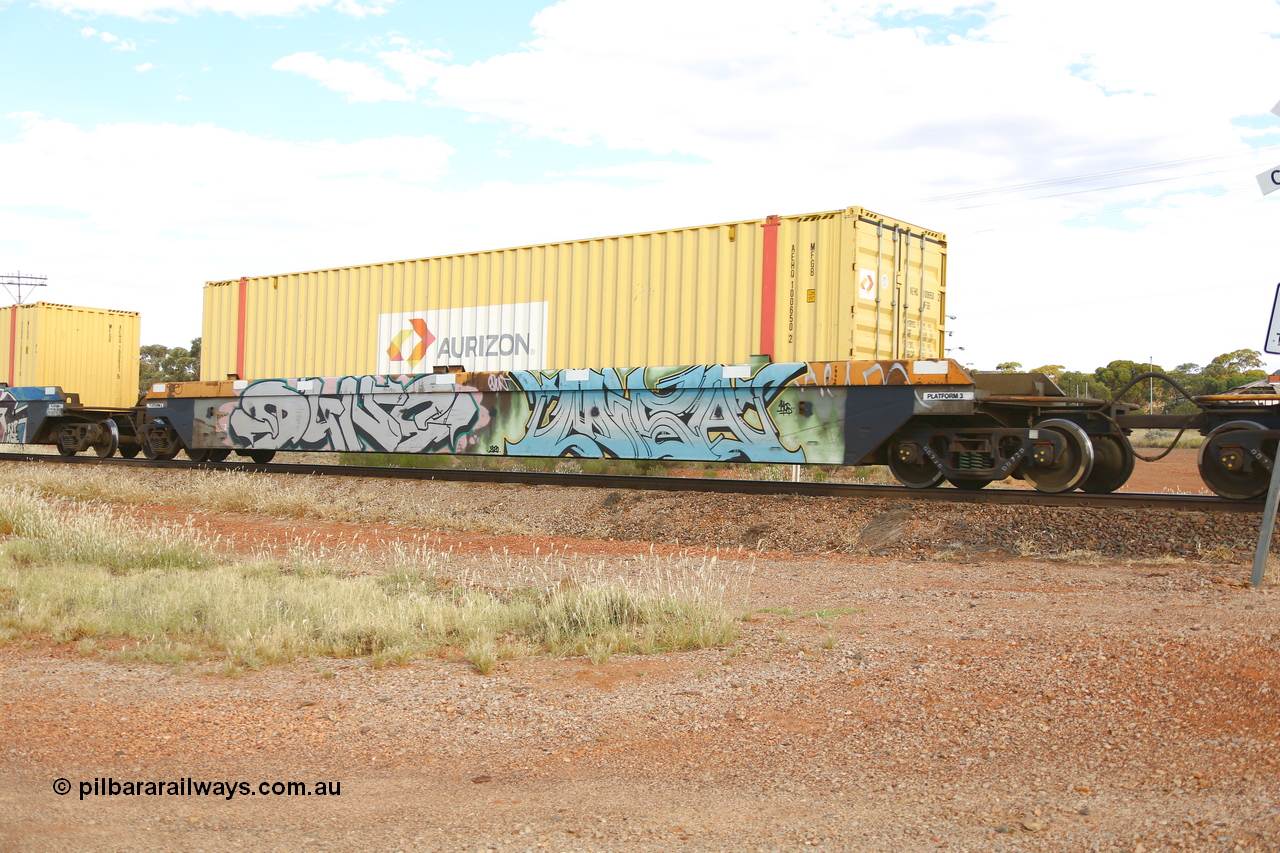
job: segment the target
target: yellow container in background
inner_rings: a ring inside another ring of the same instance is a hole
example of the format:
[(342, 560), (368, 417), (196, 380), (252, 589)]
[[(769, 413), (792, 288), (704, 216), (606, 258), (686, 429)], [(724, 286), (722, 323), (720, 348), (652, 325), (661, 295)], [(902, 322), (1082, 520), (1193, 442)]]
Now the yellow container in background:
[(739, 363), (764, 353), (777, 362), (943, 357), (946, 236), (856, 207), (841, 210), (420, 259), (206, 283), (204, 295), (202, 380), (416, 373), (447, 365), (478, 371)]
[(125, 408), (134, 406), (138, 399), (140, 332), (139, 313), (38, 302), (0, 308), (0, 380), (12, 387), (61, 387), (64, 392), (78, 394), (82, 406), (94, 408)]

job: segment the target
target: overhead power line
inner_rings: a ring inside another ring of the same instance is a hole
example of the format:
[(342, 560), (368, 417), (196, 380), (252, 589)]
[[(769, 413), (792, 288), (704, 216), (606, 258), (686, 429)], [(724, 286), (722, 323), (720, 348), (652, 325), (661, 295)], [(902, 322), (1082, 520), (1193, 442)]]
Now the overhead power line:
[(23, 303), (23, 288), (43, 287), (47, 285), (47, 277), (43, 276), (24, 275), (20, 273), (0, 275), (0, 283), (19, 306)]
[[(997, 195), (1017, 193), (1112, 179), (1122, 177), (1172, 169), (1247, 156), (1253, 158), (1274, 152), (1280, 152), (1280, 145), (1227, 153), (1199, 156), (1170, 161), (1151, 163), (1087, 174), (942, 195), (923, 198), (918, 201), (929, 204), (960, 201)], [(1144, 184), (1151, 181), (1141, 181), (1121, 184), (1098, 189), (1119, 188)], [(1216, 170), (1178, 177), (1195, 177), (1232, 170)], [(1268, 158), (1262, 157), (1259, 162), (1269, 162)]]

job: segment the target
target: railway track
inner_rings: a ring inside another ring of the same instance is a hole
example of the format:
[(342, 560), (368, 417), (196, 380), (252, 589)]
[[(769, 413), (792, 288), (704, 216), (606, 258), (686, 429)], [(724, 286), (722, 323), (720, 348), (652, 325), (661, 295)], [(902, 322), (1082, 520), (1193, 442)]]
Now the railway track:
[(160, 461), (21, 453), (0, 453), (0, 462), (26, 462), (119, 467), (251, 472), (276, 474), (560, 486), (586, 488), (700, 492), (758, 495), (793, 495), (856, 498), (870, 498), (998, 505), (1046, 506), (1121, 509), (1145, 509), (1246, 514), (1261, 512), (1264, 502), (1228, 500), (1213, 496), (1133, 493), (1090, 494), (1071, 492), (1053, 494), (1021, 489), (964, 490), (951, 488), (911, 489), (901, 486), (664, 477), (657, 476), (574, 474), (453, 469), (427, 469), (295, 463), (260, 464), (249, 462), (198, 463), (178, 460)]

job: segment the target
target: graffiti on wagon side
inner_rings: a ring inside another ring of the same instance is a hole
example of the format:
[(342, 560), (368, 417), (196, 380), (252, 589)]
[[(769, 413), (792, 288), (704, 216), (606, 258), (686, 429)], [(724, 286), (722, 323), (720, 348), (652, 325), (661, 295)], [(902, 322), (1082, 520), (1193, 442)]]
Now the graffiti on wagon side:
[(507, 442), (506, 452), (513, 455), (678, 459), (712, 461), (805, 462), (804, 451), (786, 449), (770, 412), (770, 407), (792, 379), (804, 372), (804, 364), (766, 364), (749, 378), (729, 378), (723, 365), (689, 366), (647, 383), (644, 369), (566, 370), (552, 372), (514, 371), (509, 374), (514, 385), (524, 392), (530, 412), (523, 438)]
[(464, 452), (477, 441), (474, 433), (489, 424), (489, 414), (481, 404), (481, 391), (461, 386), (448, 392), (423, 393), (419, 377), (365, 376), (301, 380), (295, 383), (284, 380), (261, 380), (245, 388), (226, 416), (226, 430), (233, 446), (261, 449), (323, 451), (370, 451), (403, 453)]
[(20, 401), (8, 390), (0, 389), (0, 443), (22, 443), (24, 439), (27, 406), (25, 402)]

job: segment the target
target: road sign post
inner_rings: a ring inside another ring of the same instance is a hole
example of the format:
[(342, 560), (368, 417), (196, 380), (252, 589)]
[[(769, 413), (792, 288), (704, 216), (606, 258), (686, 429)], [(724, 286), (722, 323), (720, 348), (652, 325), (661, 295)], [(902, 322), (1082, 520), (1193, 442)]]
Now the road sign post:
[[(1270, 483), (1260, 523), (1260, 535), (1252, 570), (1251, 583), (1254, 588), (1260, 587), (1264, 579), (1271, 541), (1277, 515), (1277, 508), (1280, 501), (1280, 463), (1280, 459), (1273, 459)], [(1278, 284), (1275, 295), (1264, 348), (1267, 353), (1280, 355), (1280, 284)]]
[[(1250, 582), (1254, 588), (1260, 587), (1264, 579), (1271, 541), (1277, 515), (1277, 506), (1280, 501), (1280, 458), (1273, 458), (1270, 483), (1260, 523), (1260, 533)], [(1263, 351), (1271, 354), (1280, 354), (1280, 286), (1278, 284)], [(1280, 166), (1257, 176), (1258, 182), (1264, 196), (1280, 188)], [(1270, 111), (1280, 117), (1280, 100)]]
[(1271, 541), (1277, 515), (1277, 505), (1280, 498), (1280, 464), (1273, 463), (1270, 484), (1261, 520), (1259, 543), (1255, 555), (1251, 578), (1251, 583), (1254, 588), (1259, 588), (1264, 580)]

